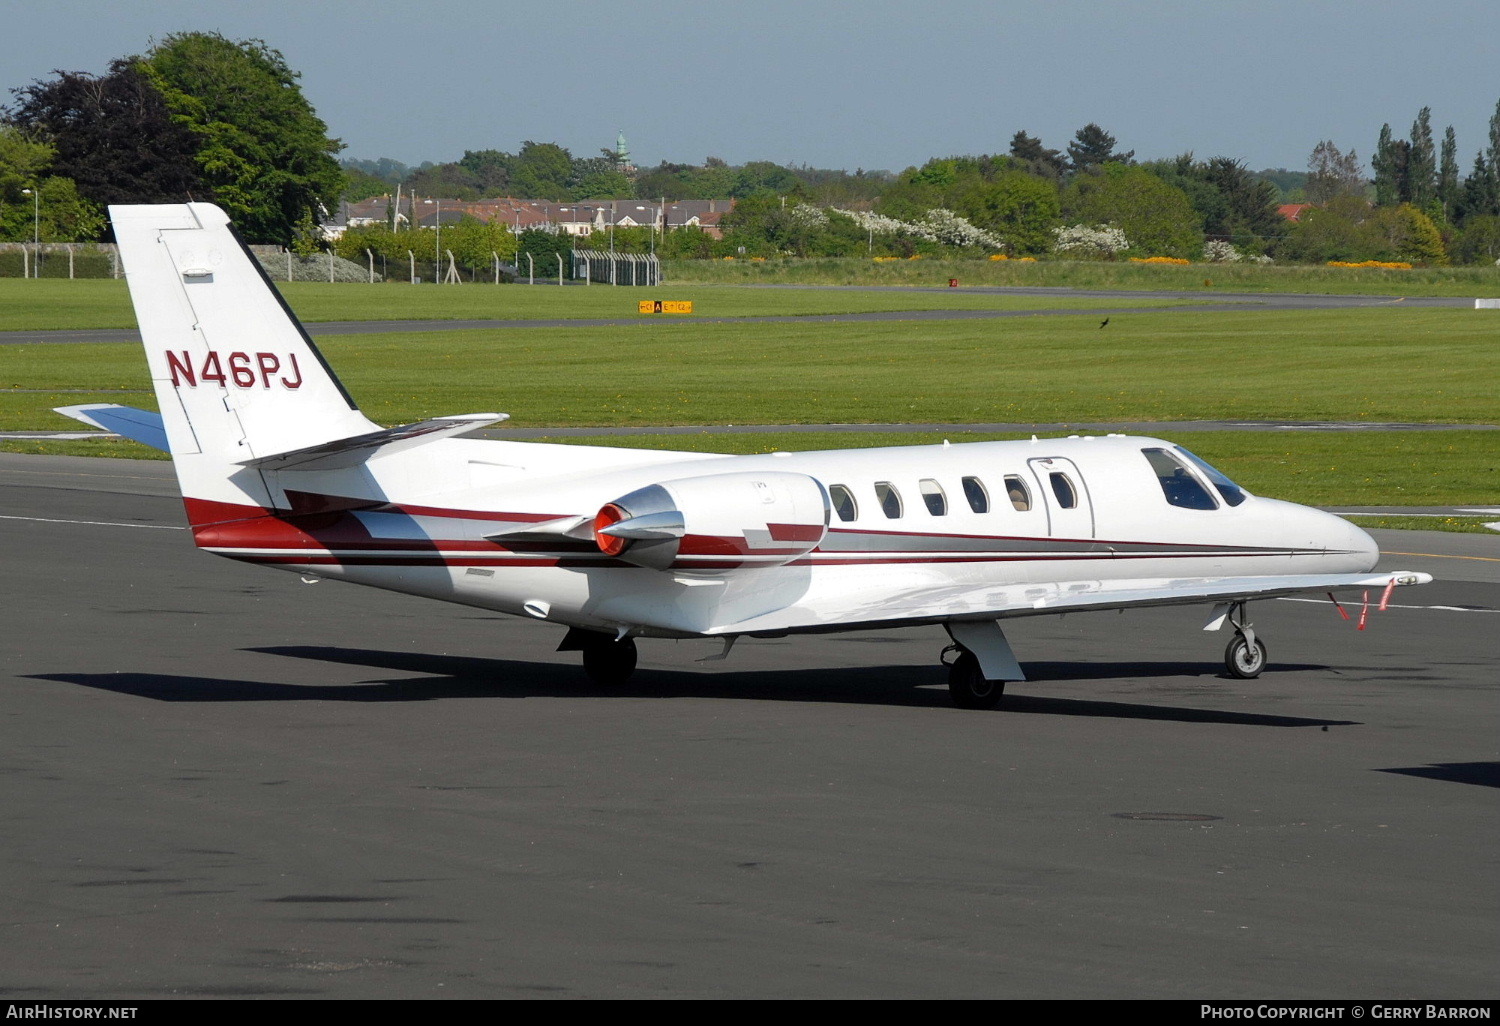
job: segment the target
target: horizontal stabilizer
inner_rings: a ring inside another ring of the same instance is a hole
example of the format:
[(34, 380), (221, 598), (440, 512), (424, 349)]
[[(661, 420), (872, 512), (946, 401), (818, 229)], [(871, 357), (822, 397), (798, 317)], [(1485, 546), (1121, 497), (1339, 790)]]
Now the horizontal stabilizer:
[(163, 451), (170, 451), (161, 414), (116, 404), (85, 404), (65, 407), (55, 408), (57, 412), (89, 425)]
[(240, 466), (264, 470), (331, 470), (356, 466), (378, 456), (404, 451), (437, 440), (457, 435), (508, 419), (509, 414), (486, 413), (443, 417), (332, 441), (317, 445), (242, 461)]

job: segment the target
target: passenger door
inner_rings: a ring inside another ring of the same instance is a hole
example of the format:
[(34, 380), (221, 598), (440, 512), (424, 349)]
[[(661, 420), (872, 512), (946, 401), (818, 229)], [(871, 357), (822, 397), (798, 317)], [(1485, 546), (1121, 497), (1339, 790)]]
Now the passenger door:
[(1059, 457), (1031, 458), (1028, 462), (1038, 481), (1043, 502), (1049, 516), (1049, 532), (1052, 537), (1075, 538), (1094, 538), (1094, 517), (1088, 489), (1079, 470), (1071, 460)]

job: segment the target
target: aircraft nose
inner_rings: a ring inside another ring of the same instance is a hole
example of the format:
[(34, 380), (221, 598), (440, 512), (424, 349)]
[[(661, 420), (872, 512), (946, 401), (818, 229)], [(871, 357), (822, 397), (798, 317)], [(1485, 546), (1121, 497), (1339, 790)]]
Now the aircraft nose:
[(1379, 546), (1370, 534), (1352, 522), (1343, 520), (1347, 539), (1346, 546), (1350, 551), (1360, 555), (1362, 562), (1359, 572), (1374, 569), (1380, 557)]

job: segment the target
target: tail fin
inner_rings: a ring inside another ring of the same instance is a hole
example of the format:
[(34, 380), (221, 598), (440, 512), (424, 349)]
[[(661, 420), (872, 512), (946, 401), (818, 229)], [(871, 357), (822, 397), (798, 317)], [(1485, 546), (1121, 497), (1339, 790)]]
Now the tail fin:
[(270, 508), (270, 492), (252, 462), (381, 430), (363, 416), (218, 207), (203, 203), (109, 207), (168, 442), (193, 523), (232, 516), (231, 510), (208, 513), (219, 504)]

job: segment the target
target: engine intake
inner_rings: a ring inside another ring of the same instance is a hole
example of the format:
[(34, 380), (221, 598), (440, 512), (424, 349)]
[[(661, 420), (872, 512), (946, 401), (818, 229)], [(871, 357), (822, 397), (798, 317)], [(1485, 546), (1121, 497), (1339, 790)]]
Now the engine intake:
[(641, 488), (604, 505), (593, 519), (593, 533), (601, 552), (641, 566), (664, 570), (724, 571), (733, 569), (784, 565), (816, 548), (827, 534), (831, 503), (824, 485), (808, 475), (785, 472), (743, 472), (678, 479)]

